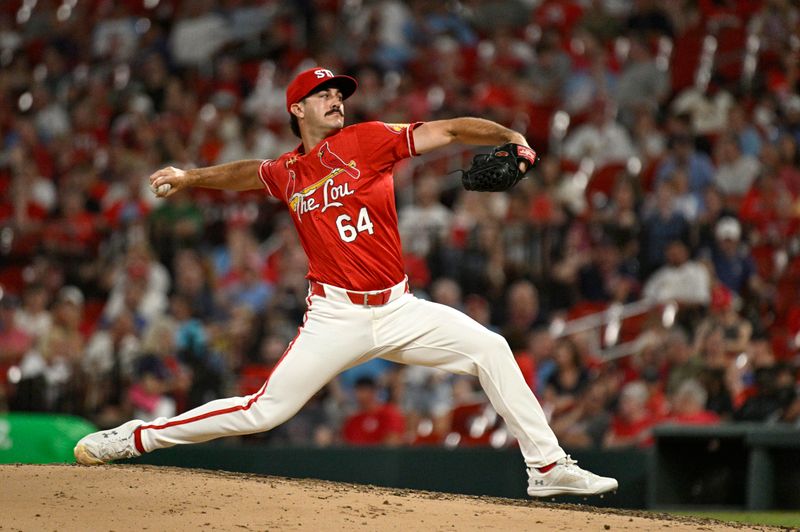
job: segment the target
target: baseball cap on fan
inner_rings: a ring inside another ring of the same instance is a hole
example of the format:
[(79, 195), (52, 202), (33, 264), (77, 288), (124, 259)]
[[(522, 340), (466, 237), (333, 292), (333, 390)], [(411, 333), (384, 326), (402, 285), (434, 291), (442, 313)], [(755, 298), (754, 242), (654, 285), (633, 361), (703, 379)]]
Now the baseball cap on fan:
[(354, 93), (357, 87), (357, 83), (355, 79), (349, 76), (343, 75), (335, 75), (328, 69), (318, 67), (314, 67), (298, 74), (292, 81), (287, 88), (286, 95), (286, 106), (287, 112), (290, 112), (291, 105), (299, 102), (315, 91), (322, 88), (323, 85), (335, 87), (341, 91), (343, 100), (346, 99)]
[(726, 240), (726, 239), (738, 241), (741, 236), (741, 225), (737, 219), (729, 216), (719, 219), (715, 228), (715, 235), (718, 240)]

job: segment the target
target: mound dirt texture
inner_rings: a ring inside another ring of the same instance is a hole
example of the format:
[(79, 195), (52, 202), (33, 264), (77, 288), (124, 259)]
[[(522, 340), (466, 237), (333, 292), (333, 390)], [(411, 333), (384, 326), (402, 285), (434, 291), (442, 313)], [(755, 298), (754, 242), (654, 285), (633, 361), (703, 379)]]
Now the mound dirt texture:
[(496, 530), (500, 531), (615, 530), (637, 531), (720, 530), (743, 530), (737, 527), (713, 521), (688, 519), (636, 512), (607, 511), (590, 507), (403, 490), (311, 480), (303, 480), (163, 467), (120, 465), (89, 467), (73, 465), (0, 465), (0, 531), (170, 530), (336, 531), (439, 531)]

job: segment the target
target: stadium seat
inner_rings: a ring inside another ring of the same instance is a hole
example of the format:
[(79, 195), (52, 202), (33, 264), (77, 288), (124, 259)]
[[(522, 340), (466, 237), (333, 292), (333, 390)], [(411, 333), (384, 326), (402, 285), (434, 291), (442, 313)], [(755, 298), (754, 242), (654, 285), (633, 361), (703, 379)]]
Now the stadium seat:
[(21, 290), (24, 285), (23, 267), (18, 265), (11, 265), (0, 268), (0, 287), (12, 294), (19, 295), (21, 294)]
[(699, 63), (704, 36), (703, 30), (699, 27), (695, 27), (687, 30), (676, 39), (670, 67), (671, 79), (671, 85), (673, 93), (678, 93), (694, 84), (695, 76)]
[(569, 309), (567, 319), (572, 320), (603, 311), (609, 306), (606, 302), (602, 302), (582, 300), (575, 304)]
[(96, 329), (106, 303), (104, 300), (96, 298), (89, 298), (84, 302), (83, 309), (83, 315), (80, 327), (81, 333), (86, 337), (90, 336)]
[(747, 39), (745, 26), (729, 27), (720, 28), (716, 35), (718, 45), (715, 60), (715, 68), (716, 74), (726, 81), (735, 81), (739, 80), (741, 76), (745, 52), (746, 39)]
[(609, 163), (596, 169), (591, 176), (587, 185), (585, 192), (586, 198), (590, 206), (597, 207), (601, 207), (605, 205), (609, 199), (614, 186), (620, 174), (626, 172), (626, 164), (615, 162)]

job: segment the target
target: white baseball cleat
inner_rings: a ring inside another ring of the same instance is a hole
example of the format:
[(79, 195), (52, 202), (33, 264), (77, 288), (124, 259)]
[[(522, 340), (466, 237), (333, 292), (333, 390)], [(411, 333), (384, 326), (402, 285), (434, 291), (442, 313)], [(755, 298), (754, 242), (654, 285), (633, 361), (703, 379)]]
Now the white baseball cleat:
[(96, 432), (83, 437), (75, 446), (74, 453), (77, 462), (84, 465), (97, 465), (118, 459), (138, 457), (141, 453), (136, 449), (134, 441), (134, 430), (144, 422), (140, 420), (133, 420), (113, 429)]
[(577, 462), (568, 455), (557, 461), (555, 465), (548, 471), (544, 473), (540, 472), (535, 468), (529, 468), (528, 495), (534, 497), (544, 497), (558, 495), (597, 495), (618, 489), (618, 483), (616, 479), (600, 476), (578, 467)]

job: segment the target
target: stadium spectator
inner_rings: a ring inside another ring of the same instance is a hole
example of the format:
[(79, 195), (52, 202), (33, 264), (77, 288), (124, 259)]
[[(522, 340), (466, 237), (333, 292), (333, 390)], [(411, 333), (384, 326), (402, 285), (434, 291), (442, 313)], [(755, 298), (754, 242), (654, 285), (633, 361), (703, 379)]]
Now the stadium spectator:
[[(450, 429), (450, 416), (453, 406), (453, 394), (452, 375), (438, 369), (419, 366), (412, 366), (403, 373), (403, 394), (400, 403), (403, 413), (406, 418), (406, 426), (412, 434), (410, 441), (414, 441), (420, 431), (434, 442), (441, 442)], [(430, 429), (426, 428), (425, 423), (430, 423)]]
[(30, 283), (23, 288), (22, 301), (14, 316), (14, 321), (17, 326), (28, 334), (32, 338), (36, 338), (44, 334), (50, 327), (52, 323), (52, 316), (48, 309), (50, 297), (44, 286), (38, 283)]
[(564, 83), (570, 71), (570, 58), (561, 47), (558, 34), (544, 27), (541, 38), (536, 46), (536, 54), (534, 60), (528, 69), (526, 77), (532, 85), (535, 97), (539, 99), (541, 103), (550, 103), (558, 101), (559, 96), (562, 92)]
[(793, 212), (794, 197), (777, 173), (764, 171), (760, 174), (742, 199), (739, 209), (739, 217), (743, 223), (748, 224), (760, 236), (767, 238), (774, 233), (780, 234), (780, 227), (787, 218), (796, 218)]
[(83, 310), (83, 296), (79, 289), (73, 286), (65, 286), (57, 293), (53, 310), (53, 323), (49, 329), (23, 357), (19, 364), (20, 376), (20, 389), (14, 402), (13, 408), (19, 410), (77, 412), (82, 412), (83, 397), (82, 374), (80, 365), (84, 342), (83, 336), (79, 329)]
[(755, 156), (743, 154), (738, 139), (732, 134), (723, 134), (716, 141), (714, 151), (714, 157), (716, 165), (716, 171), (714, 175), (714, 183), (720, 191), (738, 201), (746, 194), (759, 173), (759, 163)]
[(171, 282), (168, 270), (154, 255), (147, 242), (141, 241), (129, 245), (125, 255), (109, 273), (110, 292), (107, 303), (103, 311), (104, 318), (109, 321), (114, 319), (125, 308), (134, 312), (141, 321), (140, 326), (153, 321), (164, 313), (168, 305), (167, 298)]
[[(638, 271), (639, 236), (642, 229), (641, 222), (638, 212), (641, 201), (641, 192), (637, 182), (626, 175), (620, 175), (616, 180), (613, 186), (608, 203), (600, 210), (594, 211), (594, 219), (602, 225), (604, 234), (615, 244), (622, 254), (621, 259), (627, 269), (634, 271)], [(598, 243), (605, 243), (601, 238)]]
[(204, 321), (210, 321), (219, 317), (221, 311), (218, 307), (213, 287), (213, 279), (210, 273), (210, 264), (195, 249), (185, 248), (176, 252), (173, 261), (174, 283), (174, 292), (188, 299), (196, 315)]
[(746, 290), (751, 290), (757, 294), (763, 288), (750, 252), (741, 243), (741, 224), (734, 217), (724, 217), (718, 221), (715, 230), (715, 242), (711, 248), (704, 251), (704, 258), (714, 272), (719, 281), (735, 294), (743, 295)]
[(635, 271), (631, 271), (629, 264), (623, 263), (622, 255), (616, 245), (605, 239), (592, 247), (592, 260), (580, 269), (578, 276), (578, 285), (581, 298), (588, 301), (603, 302), (631, 302), (637, 294), (638, 285), (636, 278)]
[(231, 39), (231, 29), (229, 24), (221, 14), (213, 12), (214, 2), (210, 0), (199, 0), (197, 1), (179, 5), (182, 11), (171, 31), (170, 40), (170, 50), (172, 58), (178, 65), (186, 67), (201, 67), (209, 65), (213, 55)]
[(16, 363), (31, 348), (33, 341), (36, 337), (29, 332), (24, 328), (16, 323), (15, 316), (19, 309), (19, 302), (17, 297), (0, 289), (0, 362), (5, 363)]
[(746, 350), (753, 331), (752, 324), (737, 313), (738, 301), (727, 287), (718, 283), (711, 291), (711, 299), (709, 307), (709, 313), (697, 326), (696, 333), (697, 337), (703, 337), (709, 329), (716, 327), (722, 327), (726, 351), (730, 353), (741, 353)]
[(534, 363), (536, 374), (534, 385), (532, 388), (534, 392), (541, 395), (544, 391), (548, 381), (556, 369), (556, 363), (554, 359), (554, 355), (556, 339), (547, 327), (541, 326), (537, 326), (531, 332), (528, 339), (527, 350), (528, 353)]
[[(781, 186), (788, 190), (791, 194), (796, 196), (800, 190), (800, 171), (795, 164), (783, 164), (781, 160), (781, 155), (777, 145), (769, 143), (765, 143), (760, 152), (759, 160), (762, 174), (768, 174), (778, 176)], [(753, 195), (756, 191), (748, 191)]]
[(502, 331), (503, 336), (509, 341), (512, 351), (522, 348), (526, 345), (528, 335), (535, 325), (541, 324), (541, 320), (538, 291), (531, 281), (523, 280), (518, 280), (509, 287), (506, 302), (505, 326)]
[[(42, 244), (45, 250), (60, 258), (66, 264), (73, 264), (85, 257), (94, 254), (100, 235), (100, 220), (86, 209), (87, 198), (85, 193), (73, 184), (64, 184), (59, 192), (58, 217), (45, 227), (42, 237)], [(69, 273), (73, 276), (77, 275), (72, 266)]]
[(430, 293), (432, 301), (458, 309), (462, 309), (463, 305), (462, 295), (460, 286), (453, 280), (446, 277), (441, 277), (432, 283)]
[(751, 394), (734, 413), (734, 419), (741, 421), (761, 422), (766, 421), (777, 422), (791, 406), (796, 398), (794, 369), (788, 366), (773, 364), (773, 365), (756, 367), (754, 374), (754, 389)]
[[(615, 92), (617, 77), (611, 66), (609, 54), (604, 46), (591, 34), (578, 28), (571, 37), (572, 42), (570, 48), (573, 57), (572, 68), (564, 84), (564, 88), (561, 97), (565, 110), (572, 115), (583, 116), (591, 113), (598, 124), (606, 124), (609, 120), (613, 120), (616, 110), (613, 106), (598, 106), (597, 103), (611, 103), (607, 100)], [(611, 131), (619, 131), (615, 126)]]
[(420, 257), (426, 257), (445, 240), (450, 231), (452, 220), (452, 212), (441, 204), (440, 195), (441, 184), (437, 175), (425, 174), (418, 178), (414, 186), (415, 202), (398, 211), (399, 229), (404, 251)]
[(559, 439), (568, 448), (602, 448), (604, 438), (610, 426), (612, 417), (609, 411), (609, 389), (597, 380), (587, 386), (578, 397), (574, 407), (552, 421), (551, 426)]
[(693, 139), (689, 134), (681, 133), (672, 136), (668, 142), (668, 152), (656, 169), (656, 178), (659, 183), (671, 178), (677, 169), (682, 169), (688, 177), (689, 190), (695, 194), (702, 194), (706, 188), (713, 183), (714, 171), (714, 166), (709, 156), (699, 151), (695, 148)]
[(564, 141), (563, 154), (567, 159), (577, 162), (585, 158), (589, 158), (599, 167), (610, 163), (619, 162), (625, 163), (629, 157), (635, 156), (635, 150), (628, 131), (616, 121), (616, 104), (612, 101), (604, 99), (598, 99), (590, 104), (589, 114), (587, 122), (579, 126), (572, 132), (568, 134)]
[(684, 382), (694, 379), (701, 373), (703, 366), (702, 361), (696, 356), (685, 331), (678, 327), (669, 332), (664, 340), (663, 346), (667, 368), (667, 374), (665, 390), (668, 395), (673, 395)]
[(736, 103), (730, 108), (727, 123), (727, 130), (736, 140), (741, 154), (745, 157), (753, 157), (758, 158), (761, 152), (762, 142), (761, 134), (755, 126), (751, 122), (748, 117), (746, 109), (740, 104)]
[(685, 217), (676, 209), (675, 198), (675, 189), (672, 183), (666, 181), (658, 184), (651, 204), (644, 206), (642, 216), (642, 229), (639, 240), (643, 273), (648, 276), (665, 263), (667, 246), (674, 240), (686, 241), (688, 237), (689, 225)]
[(331, 386), (326, 386), (314, 395), (300, 412), (289, 420), (272, 431), (248, 436), (257, 440), (266, 441), (270, 444), (327, 447), (338, 443), (338, 428), (341, 422), (340, 417), (341, 408)]
[(263, 312), (268, 306), (273, 294), (274, 289), (272, 285), (262, 278), (262, 263), (258, 256), (252, 256), (243, 262), (236, 278), (230, 280), (223, 288), (221, 296), (222, 304), (227, 307), (231, 308), (243, 305), (249, 308), (252, 312), (257, 313)]
[(676, 301), (684, 306), (707, 306), (711, 299), (711, 287), (709, 274), (705, 265), (698, 261), (690, 259), (689, 250), (685, 243), (679, 240), (672, 240), (666, 248), (666, 264), (654, 272), (648, 279), (643, 289), (643, 296), (654, 301), (663, 302)]
[(86, 375), (89, 390), (87, 407), (93, 412), (108, 407), (122, 408), (126, 397), (126, 391), (132, 380), (137, 359), (141, 353), (141, 341), (138, 335), (134, 314), (126, 310), (119, 313), (106, 328), (98, 330), (89, 338), (81, 361), (82, 369)]
[(633, 115), (631, 129), (631, 134), (636, 154), (642, 162), (645, 168), (653, 164), (661, 158), (666, 151), (667, 147), (667, 138), (664, 131), (659, 127), (657, 116), (657, 109), (650, 109), (641, 107), (637, 107), (632, 111)]
[(384, 403), (379, 399), (376, 381), (366, 377), (358, 380), (355, 385), (355, 395), (357, 406), (357, 411), (347, 418), (342, 427), (342, 437), (344, 442), (356, 445), (398, 445), (402, 443), (405, 432), (405, 418), (401, 411), (393, 403)]
[(705, 195), (704, 192), (696, 192), (691, 190), (689, 186), (689, 179), (685, 170), (680, 168), (675, 170), (669, 178), (669, 182), (673, 186), (675, 193), (675, 210), (682, 215), (687, 222), (693, 224), (704, 208), (703, 200)]
[(668, 95), (669, 89), (668, 74), (664, 66), (657, 63), (650, 49), (650, 42), (643, 37), (632, 35), (628, 40), (629, 48), (625, 62), (622, 66), (614, 96), (619, 107), (619, 121), (630, 128), (634, 122), (637, 111), (641, 109), (651, 113), (657, 110)]
[(649, 397), (647, 387), (642, 381), (632, 381), (625, 385), (620, 392), (617, 411), (613, 418), (609, 429), (604, 438), (604, 448), (645, 447), (652, 445), (652, 428), (657, 420), (647, 408), (647, 404)]
[(564, 338), (556, 342), (554, 353), (555, 369), (546, 382), (542, 398), (543, 408), (550, 413), (553, 417), (557, 417), (573, 408), (578, 397), (583, 393), (589, 382), (589, 374), (583, 363), (581, 356), (576, 345), (569, 339)]
[(713, 186), (707, 188), (703, 196), (704, 200), (703, 202), (704, 208), (700, 213), (690, 230), (690, 240), (693, 249), (701, 251), (712, 247), (715, 242), (715, 232), (717, 224), (723, 217), (728, 217), (735, 218), (737, 214), (735, 210), (726, 205), (725, 198), (720, 190)]
[(720, 417), (714, 412), (706, 409), (708, 394), (702, 385), (697, 380), (687, 380), (682, 383), (671, 399), (671, 411), (665, 422), (674, 423), (684, 425), (710, 425), (720, 423)]
[(707, 392), (706, 409), (719, 415), (721, 420), (727, 421), (731, 419), (734, 408), (733, 399), (726, 374), (727, 370), (719, 368), (704, 367), (697, 379), (702, 384), (705, 391)]
[[(577, 282), (581, 270), (589, 264), (592, 258), (591, 246), (585, 225), (574, 222), (570, 225), (560, 227), (556, 238), (561, 237), (552, 257), (548, 261), (550, 265), (547, 275), (549, 282), (542, 288), (549, 288), (546, 298), (550, 301), (551, 310), (563, 310), (572, 307), (579, 296)], [(553, 235), (548, 235), (553, 239)]]
[(178, 360), (192, 373), (191, 383), (187, 396), (187, 409), (207, 402), (211, 398), (221, 397), (226, 371), (225, 363), (218, 354), (212, 350), (207, 331), (202, 322), (193, 316), (193, 312), (188, 300), (178, 295), (173, 295), (170, 304), (171, 315), (177, 321), (177, 329), (175, 335), (175, 346)]
[(176, 405), (174, 400), (166, 394), (170, 387), (170, 376), (169, 371), (160, 358), (154, 355), (144, 355), (137, 360), (137, 368), (134, 374), (134, 380), (128, 391), (127, 401), (129, 401), (133, 411), (132, 415), (139, 419), (151, 421), (159, 417), (174, 416), (176, 412)]

